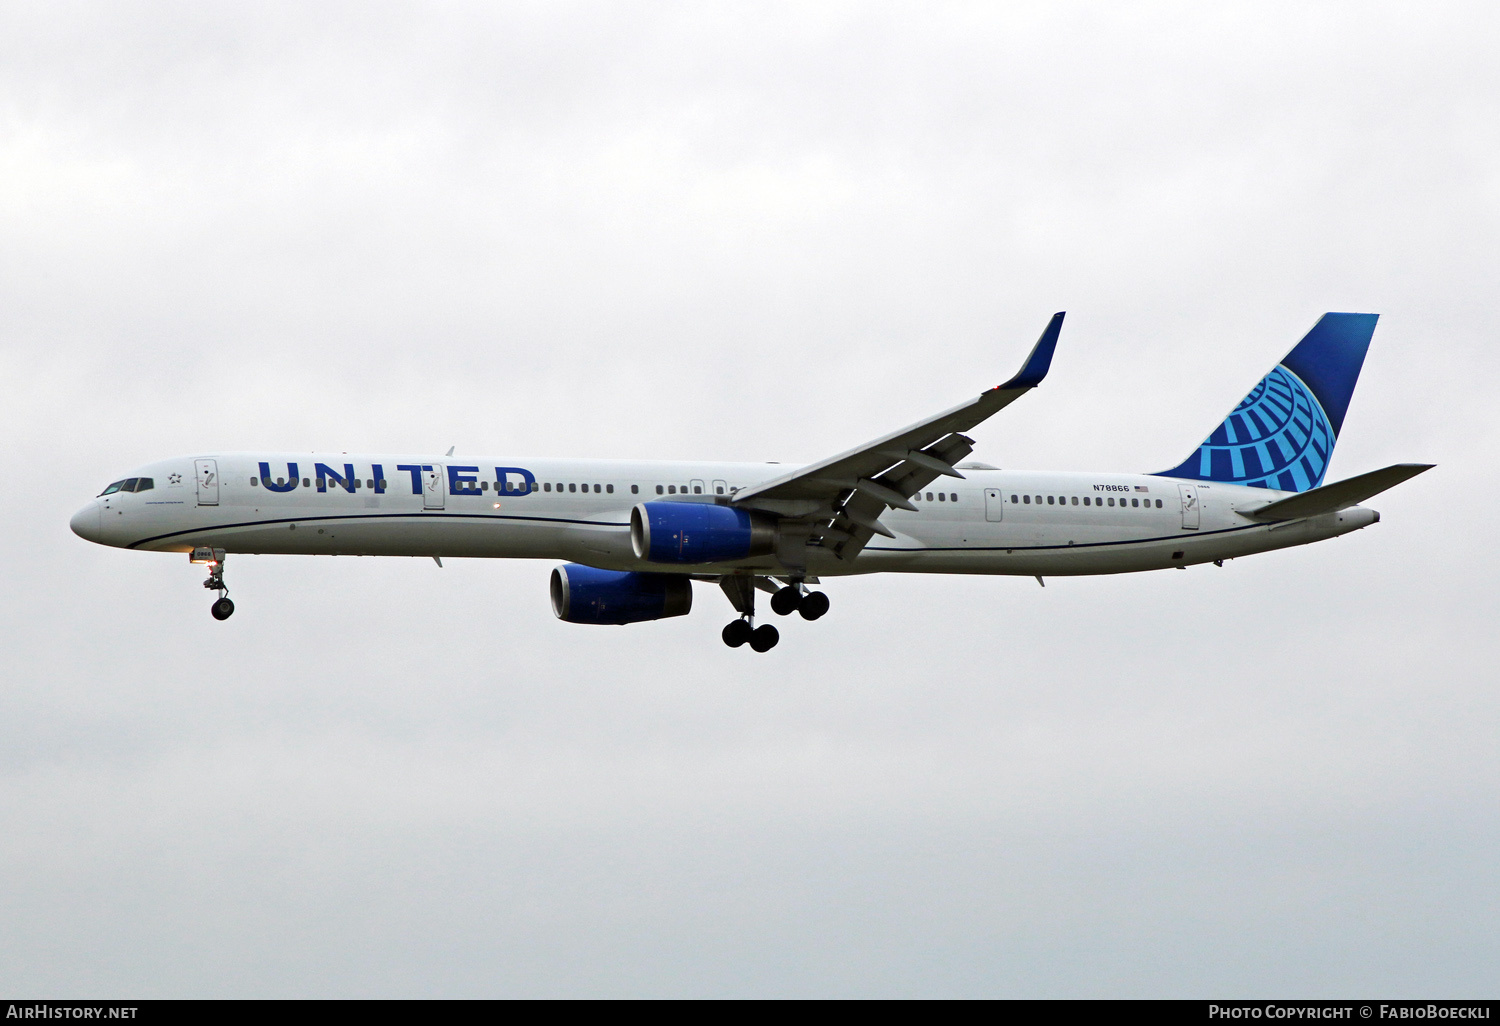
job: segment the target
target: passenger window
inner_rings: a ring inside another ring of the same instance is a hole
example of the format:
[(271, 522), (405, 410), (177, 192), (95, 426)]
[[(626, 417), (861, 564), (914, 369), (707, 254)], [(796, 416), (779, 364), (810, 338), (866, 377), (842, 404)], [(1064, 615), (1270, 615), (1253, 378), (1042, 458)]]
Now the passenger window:
[(693, 494), (702, 494), (702, 486), (693, 486)]
[(1042, 500), (1042, 496), (1035, 496), (1037, 504), (1041, 504)]
[(1012, 494), (1011, 499), (1011, 503), (1014, 504), (1020, 500), (1016, 494)]
[(725, 488), (721, 485), (715, 487), (716, 494), (721, 495), (725, 493)]
[[(479, 491), (488, 491), (490, 482), (486, 480), (479, 483)], [(496, 482), (496, 490), (500, 492), (501, 488), (500, 483)]]
[(543, 482), (543, 490), (546, 492), (552, 492), (552, 486), (550, 482)]
[(1108, 500), (1108, 505), (1112, 507), (1115, 505), (1115, 500), (1112, 496)]
[(254, 487), (258, 486), (258, 479), (254, 477), (250, 478), (250, 486)]
[(631, 488), (631, 494), (639, 494), (639, 486), (632, 483)]
[(594, 493), (600, 493), (601, 489), (600, 485), (596, 483), (593, 485), (593, 489)]
[(570, 493), (575, 493), (577, 489), (576, 483), (568, 483), (568, 489)]
[(366, 487), (372, 489), (375, 487), (374, 480), (372, 479), (367, 479), (366, 483)]
[(1135, 498), (1132, 498), (1131, 503), (1133, 507), (1139, 507), (1139, 500)]
[(937, 496), (938, 501), (943, 502), (941, 501), (946, 501), (946, 493), (939, 492)]
[(1091, 506), (1091, 497), (1085, 496), (1083, 499), (1083, 506)]
[(1030, 504), (1032, 496), (1028, 495), (1024, 496), (1024, 504)]
[(1071, 498), (1071, 504), (1075, 506), (1079, 504), (1079, 498), (1075, 496)]
[(656, 485), (655, 488), (656, 494), (660, 495), (664, 493), (664, 489), (662, 485)]
[(613, 484), (606, 484), (606, 494), (613, 494), (614, 490)]
[(1054, 504), (1054, 497), (1048, 494), (1047, 499), (1047, 504)]
[[(319, 489), (324, 489), (326, 486), (326, 478), (319, 478), (315, 480)], [(281, 478), (278, 478), (278, 484), (280, 484), (282, 480)]]
[(669, 494), (676, 494), (676, 485), (668, 485), (667, 489)]
[(1163, 504), (1162, 500), (1158, 499), (1155, 502), (1155, 508), (1163, 508)]

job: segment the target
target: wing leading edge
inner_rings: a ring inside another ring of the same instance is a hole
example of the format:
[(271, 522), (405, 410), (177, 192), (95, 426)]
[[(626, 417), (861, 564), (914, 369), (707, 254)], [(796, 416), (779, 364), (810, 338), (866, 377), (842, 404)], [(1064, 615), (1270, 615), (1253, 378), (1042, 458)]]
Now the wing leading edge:
[(736, 494), (732, 504), (779, 514), (782, 518), (778, 558), (793, 570), (805, 566), (807, 545), (826, 547), (845, 560), (854, 558), (874, 534), (893, 536), (878, 520), (888, 508), (916, 509), (909, 498), (939, 476), (964, 477), (953, 466), (973, 451), (973, 441), (963, 434), (1001, 410), (1042, 381), (1049, 369), (1064, 317), (1063, 311), (1053, 316), (1018, 373), (1011, 379), (962, 404), (866, 444)]

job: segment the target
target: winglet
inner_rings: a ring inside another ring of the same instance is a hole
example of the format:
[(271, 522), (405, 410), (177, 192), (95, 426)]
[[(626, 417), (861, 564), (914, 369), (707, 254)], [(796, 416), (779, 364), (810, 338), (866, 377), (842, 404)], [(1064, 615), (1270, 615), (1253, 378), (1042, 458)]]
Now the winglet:
[(997, 387), (998, 390), (1016, 390), (1034, 387), (1042, 381), (1048, 372), (1059, 335), (1065, 312), (1058, 312), (1053, 317), (1035, 345), (1021, 370), (1012, 379)]

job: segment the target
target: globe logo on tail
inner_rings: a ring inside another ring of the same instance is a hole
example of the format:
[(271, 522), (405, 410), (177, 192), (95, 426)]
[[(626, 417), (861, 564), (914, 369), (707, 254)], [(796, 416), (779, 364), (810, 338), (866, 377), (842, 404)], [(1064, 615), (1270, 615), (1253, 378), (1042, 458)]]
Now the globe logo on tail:
[(1181, 469), (1203, 479), (1289, 491), (1304, 491), (1321, 485), (1337, 437), (1328, 418), (1312, 391), (1285, 366), (1278, 365), (1253, 389)]

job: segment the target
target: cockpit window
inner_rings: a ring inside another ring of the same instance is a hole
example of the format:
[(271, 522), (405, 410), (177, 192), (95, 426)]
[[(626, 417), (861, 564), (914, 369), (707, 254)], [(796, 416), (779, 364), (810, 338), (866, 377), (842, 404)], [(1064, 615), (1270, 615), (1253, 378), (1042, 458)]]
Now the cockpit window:
[(131, 478), (111, 483), (100, 493), (100, 497), (118, 492), (143, 492), (154, 488), (154, 478)]

